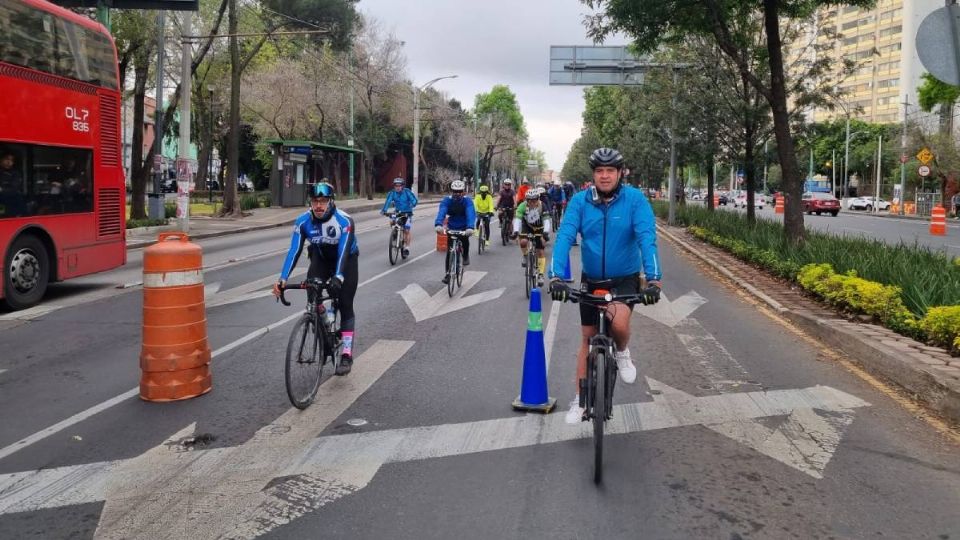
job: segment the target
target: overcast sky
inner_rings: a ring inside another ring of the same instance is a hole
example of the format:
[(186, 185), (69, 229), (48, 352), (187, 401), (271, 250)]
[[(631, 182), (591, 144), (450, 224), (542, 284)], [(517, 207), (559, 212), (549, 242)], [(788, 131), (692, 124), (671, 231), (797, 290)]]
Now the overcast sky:
[[(531, 145), (545, 152), (548, 166), (558, 171), (562, 168), (567, 153), (582, 127), (583, 87), (548, 86), (549, 45), (590, 45), (582, 20), (588, 9), (577, 0), (361, 0), (358, 8), (380, 20), (385, 29), (392, 29), (398, 39), (404, 41), (409, 73), (416, 85), (420, 85), (436, 77), (456, 74), (459, 78), (437, 82), (435, 87), (462, 102), (465, 108), (472, 108), (476, 94), (489, 91), (495, 84), (507, 84), (516, 95), (530, 135)], [(626, 43), (623, 39), (606, 41), (610, 45)]]

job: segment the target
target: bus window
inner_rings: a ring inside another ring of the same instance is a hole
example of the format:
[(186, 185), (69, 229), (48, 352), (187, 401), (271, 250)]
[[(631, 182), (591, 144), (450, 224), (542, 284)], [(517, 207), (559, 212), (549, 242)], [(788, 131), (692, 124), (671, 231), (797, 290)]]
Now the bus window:
[[(20, 190), (14, 190), (4, 187), (0, 195), (0, 218), (89, 212), (93, 212), (92, 150), (84, 149), (12, 144), (0, 146), (0, 186), (12, 185), (19, 179)], [(12, 161), (12, 168), (8, 165)]]

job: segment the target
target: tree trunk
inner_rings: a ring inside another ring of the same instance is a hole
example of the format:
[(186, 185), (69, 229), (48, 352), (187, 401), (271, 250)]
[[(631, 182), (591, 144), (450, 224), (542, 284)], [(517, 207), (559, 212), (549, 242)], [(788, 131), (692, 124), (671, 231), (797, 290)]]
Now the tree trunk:
[(714, 162), (715, 156), (711, 156), (710, 163), (708, 163), (707, 174), (708, 185), (707, 186), (707, 208), (711, 211), (715, 209), (714, 203), (715, 183), (715, 171)]
[(802, 189), (801, 176), (796, 158), (794, 142), (791, 135), (787, 104), (782, 51), (782, 43), (779, 26), (779, 0), (764, 0), (764, 21), (767, 39), (771, 79), (770, 100), (774, 123), (774, 130), (782, 176), (783, 193), (785, 202), (784, 231), (787, 241), (792, 244), (800, 244), (804, 243), (805, 233), (801, 201)]
[(237, 181), (239, 174), (240, 113), (240, 81), (241, 69), (237, 32), (237, 0), (230, 0), (228, 20), (230, 39), (231, 77), (230, 120), (227, 164), (229, 168), (225, 177), (225, 184), (221, 186), (223, 190), (224, 205), (221, 214), (239, 216), (241, 212), (237, 200)]
[(145, 198), (147, 178), (150, 170), (149, 164), (145, 164), (143, 150), (145, 106), (144, 102), (149, 71), (149, 59), (141, 56), (141, 61), (135, 62), (134, 72), (133, 111), (133, 124), (131, 146), (131, 186), (132, 190), (130, 218), (135, 219), (146, 219)]

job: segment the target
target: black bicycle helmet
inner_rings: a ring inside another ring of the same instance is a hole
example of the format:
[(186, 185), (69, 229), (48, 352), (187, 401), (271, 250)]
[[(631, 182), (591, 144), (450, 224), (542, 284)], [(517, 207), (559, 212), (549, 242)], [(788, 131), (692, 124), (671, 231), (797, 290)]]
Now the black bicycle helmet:
[(319, 182), (321, 183), (314, 184), (311, 189), (311, 197), (315, 198), (320, 197), (335, 199), (335, 189), (330, 183), (324, 182)]
[(621, 153), (614, 149), (605, 147), (594, 150), (589, 159), (589, 163), (592, 170), (600, 166), (605, 166), (614, 167), (618, 169), (622, 169), (624, 164), (624, 159)]

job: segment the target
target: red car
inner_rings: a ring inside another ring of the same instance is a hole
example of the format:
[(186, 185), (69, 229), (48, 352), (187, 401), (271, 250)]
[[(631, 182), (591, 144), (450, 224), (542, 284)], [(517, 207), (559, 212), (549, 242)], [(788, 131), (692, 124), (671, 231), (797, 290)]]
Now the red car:
[(829, 193), (817, 192), (808, 192), (803, 194), (802, 199), (802, 210), (808, 214), (816, 213), (818, 215), (824, 213), (829, 213), (836, 218), (840, 210), (840, 202), (834, 196)]

